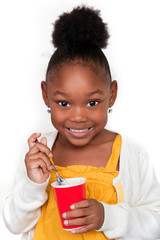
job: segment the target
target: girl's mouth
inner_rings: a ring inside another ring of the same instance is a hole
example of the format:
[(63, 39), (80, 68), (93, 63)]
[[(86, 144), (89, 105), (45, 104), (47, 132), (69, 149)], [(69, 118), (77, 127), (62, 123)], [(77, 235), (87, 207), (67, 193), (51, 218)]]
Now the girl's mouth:
[(92, 132), (93, 127), (89, 127), (91, 128), (82, 129), (78, 129), (66, 128), (67, 130), (72, 136), (77, 137), (85, 137), (91, 130)]

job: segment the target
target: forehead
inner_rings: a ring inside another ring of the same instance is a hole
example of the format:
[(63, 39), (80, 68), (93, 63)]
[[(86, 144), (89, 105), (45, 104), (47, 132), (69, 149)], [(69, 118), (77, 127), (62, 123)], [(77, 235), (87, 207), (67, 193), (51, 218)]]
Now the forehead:
[(76, 89), (78, 88), (84, 91), (89, 90), (94, 91), (94, 89), (102, 89), (107, 88), (108, 85), (106, 80), (104, 80), (103, 74), (100, 70), (92, 68), (83, 64), (65, 64), (57, 69), (52, 75), (51, 81), (49, 81), (51, 87), (51, 84), (54, 89), (58, 88), (62, 88), (66, 90), (69, 89)]

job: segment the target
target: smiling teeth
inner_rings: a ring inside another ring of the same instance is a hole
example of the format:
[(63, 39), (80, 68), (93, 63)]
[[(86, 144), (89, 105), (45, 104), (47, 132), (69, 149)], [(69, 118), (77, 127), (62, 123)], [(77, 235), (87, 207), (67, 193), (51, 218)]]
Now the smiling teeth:
[(85, 132), (89, 130), (89, 128), (81, 130), (77, 130), (69, 128), (69, 129), (71, 132), (75, 132), (80, 133)]

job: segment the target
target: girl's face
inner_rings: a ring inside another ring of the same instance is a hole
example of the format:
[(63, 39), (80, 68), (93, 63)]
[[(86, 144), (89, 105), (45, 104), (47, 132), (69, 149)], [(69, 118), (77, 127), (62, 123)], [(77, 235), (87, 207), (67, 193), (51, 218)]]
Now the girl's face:
[(101, 135), (107, 122), (108, 116), (108, 108), (112, 106), (116, 98), (117, 89), (117, 85), (116, 81), (112, 82), (112, 86), (110, 86), (109, 81), (102, 79), (102, 76), (94, 71), (90, 68), (86, 66), (78, 64), (73, 65), (66, 65), (62, 66), (58, 72), (54, 75), (53, 79), (48, 81), (46, 86), (46, 82), (42, 82), (42, 91), (44, 100), (47, 106), (51, 108), (51, 120), (54, 126), (58, 131), (61, 137), (66, 141), (75, 146), (85, 146), (91, 143)]

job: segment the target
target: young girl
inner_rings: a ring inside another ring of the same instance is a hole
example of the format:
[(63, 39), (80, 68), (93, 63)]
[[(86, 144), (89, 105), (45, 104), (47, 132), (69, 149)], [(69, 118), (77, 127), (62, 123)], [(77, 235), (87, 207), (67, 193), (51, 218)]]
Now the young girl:
[[(101, 49), (107, 46), (109, 35), (107, 27), (103, 22), (98, 11), (83, 6), (75, 8), (71, 13), (65, 13), (56, 21), (52, 37), (54, 46), (57, 48), (50, 59), (46, 75), (46, 81), (41, 83), (43, 98), (51, 114), (51, 121), (56, 130), (43, 136), (39, 133), (31, 135), (28, 140), (29, 150), (25, 157), (25, 161), (22, 161), (17, 173), (15, 187), (6, 199), (3, 213), (6, 225), (10, 231), (16, 234), (23, 233), (22, 239), (47, 240), (56, 239), (68, 240), (75, 239), (79, 240), (127, 239), (155, 239), (160, 237), (160, 187), (157, 181), (145, 150), (131, 139), (119, 134), (105, 129), (108, 117), (108, 113), (116, 100), (117, 90), (117, 82), (112, 80), (109, 65), (106, 58)], [(80, 177), (86, 177), (86, 200), (73, 204), (70, 211), (63, 214), (65, 225), (85, 225), (82, 228), (69, 232), (62, 229), (57, 206), (51, 183), (56, 181), (56, 175), (51, 166), (50, 158), (56, 167), (60, 176), (65, 178)]]

